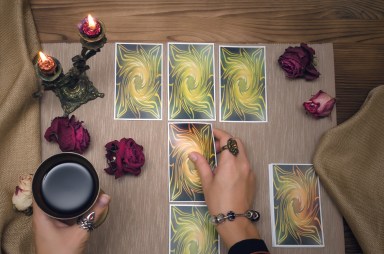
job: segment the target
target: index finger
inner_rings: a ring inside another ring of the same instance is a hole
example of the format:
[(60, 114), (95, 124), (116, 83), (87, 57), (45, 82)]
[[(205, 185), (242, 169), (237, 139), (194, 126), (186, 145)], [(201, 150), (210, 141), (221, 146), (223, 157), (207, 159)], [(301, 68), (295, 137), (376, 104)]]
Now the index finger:
[(220, 129), (214, 128), (213, 130), (213, 134), (215, 138), (219, 141), (220, 145), (225, 145), (227, 143), (228, 139), (232, 137), (232, 135)]

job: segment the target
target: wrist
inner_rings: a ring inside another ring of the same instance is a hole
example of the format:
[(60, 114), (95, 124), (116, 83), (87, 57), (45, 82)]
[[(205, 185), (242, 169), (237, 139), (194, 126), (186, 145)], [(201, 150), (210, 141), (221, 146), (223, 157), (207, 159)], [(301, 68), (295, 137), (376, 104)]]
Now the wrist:
[(226, 221), (220, 224), (216, 225), (217, 231), (227, 247), (228, 248), (232, 247), (235, 244), (240, 241), (248, 239), (259, 239), (260, 237), (257, 229), (255, 225), (251, 221), (244, 217), (240, 217), (232, 221)]

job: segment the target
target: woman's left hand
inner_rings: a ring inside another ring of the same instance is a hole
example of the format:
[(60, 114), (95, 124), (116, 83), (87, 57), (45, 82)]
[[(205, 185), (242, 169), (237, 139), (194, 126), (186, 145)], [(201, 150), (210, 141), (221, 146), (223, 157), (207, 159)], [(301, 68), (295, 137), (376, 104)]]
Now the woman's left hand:
[[(84, 252), (87, 242), (88, 242), (90, 233), (80, 227), (76, 223), (72, 225), (68, 225), (47, 215), (39, 208), (35, 202), (33, 204), (33, 215), (32, 219), (35, 245), (37, 254), (50, 254), (54, 253), (59, 254), (80, 254)], [(90, 210), (95, 212), (95, 221), (97, 222), (103, 214), (107, 211), (110, 200), (110, 196), (106, 194), (101, 194), (96, 203)]]

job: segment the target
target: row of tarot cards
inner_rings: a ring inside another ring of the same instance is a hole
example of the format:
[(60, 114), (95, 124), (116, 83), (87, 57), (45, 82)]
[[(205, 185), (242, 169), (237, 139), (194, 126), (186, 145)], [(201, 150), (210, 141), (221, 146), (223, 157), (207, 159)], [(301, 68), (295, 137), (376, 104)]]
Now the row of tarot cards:
[[(216, 165), (216, 154), (211, 123), (188, 123), (184, 122), (176, 123), (170, 122), (168, 126), (169, 186), (170, 215), (169, 238), (169, 247), (170, 253), (207, 253), (214, 254), (220, 252), (219, 243), (219, 238), (213, 224), (209, 220), (210, 216), (207, 208), (204, 204), (204, 197), (201, 182), (197, 171), (194, 167), (193, 163), (189, 161), (188, 154), (193, 151), (198, 151), (205, 157), (213, 169)], [(272, 242), (274, 247), (324, 247), (324, 242), (320, 198), (319, 181), (312, 164), (292, 164), (278, 163), (269, 165), (270, 198), (272, 235)]]
[[(167, 43), (168, 107), (168, 121), (216, 121), (215, 94), (215, 73), (214, 44), (200, 43)], [(163, 44), (143, 44), (117, 43), (115, 50), (115, 93), (114, 118), (120, 120), (162, 120), (163, 90)], [(220, 121), (231, 122), (267, 122), (266, 76), (265, 63), (265, 46), (225, 46), (219, 45), (219, 98), (220, 104), (219, 109)]]

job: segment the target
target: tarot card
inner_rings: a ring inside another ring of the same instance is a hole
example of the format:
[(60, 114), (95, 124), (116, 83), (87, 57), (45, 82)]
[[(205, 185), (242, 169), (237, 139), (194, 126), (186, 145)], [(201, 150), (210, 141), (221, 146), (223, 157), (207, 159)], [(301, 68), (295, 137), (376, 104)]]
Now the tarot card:
[(176, 201), (195, 202), (204, 201), (202, 186), (199, 174), (192, 161), (190, 161), (188, 155), (192, 152), (198, 152), (205, 157), (212, 168), (216, 165), (216, 154), (212, 129), (211, 124), (201, 123), (169, 123), (169, 144), (168, 148), (169, 160), (169, 194), (171, 202)]
[(214, 44), (204, 44), (168, 43), (168, 116), (169, 120), (215, 120), (215, 95)]
[(219, 73), (220, 77), (219, 81), (220, 93), (220, 122), (267, 122), (267, 104), (266, 83), (265, 46), (219, 46), (220, 55), (219, 62), (220, 66)]
[(210, 221), (210, 217), (207, 206), (201, 205), (196, 205), (192, 206), (186, 205), (170, 205), (170, 225), (169, 248), (169, 253), (172, 254), (191, 253), (202, 254), (219, 254), (219, 238), (216, 230), (214, 226)]
[(272, 242), (274, 247), (324, 247), (324, 242), (323, 229), (321, 211), (321, 204), (319, 184), (319, 180), (315, 172), (313, 165), (309, 164), (269, 164), (270, 193), (272, 234)]
[(122, 120), (162, 120), (162, 94), (163, 80), (162, 76), (163, 62), (163, 44), (140, 44), (116, 43), (115, 68), (115, 109), (114, 111), (115, 119)]

